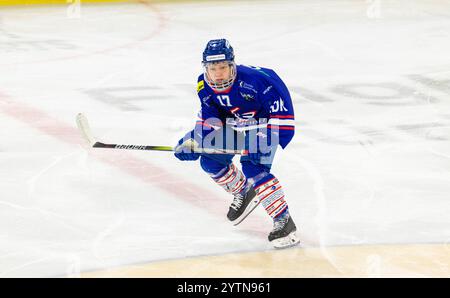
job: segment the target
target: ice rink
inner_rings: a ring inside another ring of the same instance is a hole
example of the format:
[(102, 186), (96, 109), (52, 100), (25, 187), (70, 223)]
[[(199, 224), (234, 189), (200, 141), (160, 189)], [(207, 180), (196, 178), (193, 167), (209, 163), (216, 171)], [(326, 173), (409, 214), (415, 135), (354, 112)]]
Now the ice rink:
[[(450, 26), (450, 1), (339, 1), (209, 1), (205, 2), (94, 4), (0, 8), (0, 277), (55, 277), (115, 274), (119, 276), (386, 276), (450, 276)], [(129, 151), (88, 148), (76, 128), (75, 117), (81, 111), (88, 117), (94, 134), (104, 142), (172, 146), (194, 125), (199, 106), (196, 90), (197, 77), (201, 72), (201, 54), (208, 39), (228, 38), (235, 49), (237, 64), (261, 66), (275, 69), (291, 90), (296, 112), (296, 135), (286, 150), (279, 150), (272, 170), (282, 183), (302, 241), (299, 247), (276, 252), (266, 239), (273, 225), (261, 206), (239, 226), (232, 226), (225, 218), (232, 198), (209, 179), (196, 162), (180, 162), (169, 152)]]

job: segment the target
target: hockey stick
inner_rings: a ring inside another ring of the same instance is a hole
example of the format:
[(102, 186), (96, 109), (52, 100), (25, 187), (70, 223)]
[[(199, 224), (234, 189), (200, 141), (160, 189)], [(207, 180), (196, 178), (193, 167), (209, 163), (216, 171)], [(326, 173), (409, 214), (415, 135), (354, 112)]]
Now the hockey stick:
[[(127, 150), (137, 150), (160, 151), (175, 151), (173, 147), (167, 146), (160, 146), (120, 144), (109, 144), (97, 141), (92, 134), (87, 118), (83, 113), (79, 113), (76, 118), (77, 125), (84, 139), (88, 142), (91, 147), (96, 148), (124, 149)], [(211, 148), (198, 148), (192, 146), (191, 148), (193, 152), (197, 153), (218, 154), (226, 154), (247, 155), (245, 150), (215, 149)]]

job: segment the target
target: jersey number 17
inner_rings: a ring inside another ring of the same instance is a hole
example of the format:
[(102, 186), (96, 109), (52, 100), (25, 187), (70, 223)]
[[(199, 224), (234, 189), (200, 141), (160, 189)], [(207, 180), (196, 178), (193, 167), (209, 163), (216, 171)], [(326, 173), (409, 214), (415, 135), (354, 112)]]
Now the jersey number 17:
[[(218, 95), (217, 98), (222, 106), (231, 107), (232, 107), (229, 96), (227, 95)], [(225, 100), (225, 104), (224, 102)]]

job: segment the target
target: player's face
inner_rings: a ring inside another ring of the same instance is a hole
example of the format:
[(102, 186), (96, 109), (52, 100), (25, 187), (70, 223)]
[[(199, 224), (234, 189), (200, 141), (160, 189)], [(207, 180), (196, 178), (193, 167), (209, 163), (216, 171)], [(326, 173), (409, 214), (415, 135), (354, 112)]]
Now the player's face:
[(207, 65), (207, 70), (209, 78), (215, 83), (218, 83), (229, 80), (231, 77), (231, 68), (228, 62), (217, 62), (219, 63), (215, 63)]

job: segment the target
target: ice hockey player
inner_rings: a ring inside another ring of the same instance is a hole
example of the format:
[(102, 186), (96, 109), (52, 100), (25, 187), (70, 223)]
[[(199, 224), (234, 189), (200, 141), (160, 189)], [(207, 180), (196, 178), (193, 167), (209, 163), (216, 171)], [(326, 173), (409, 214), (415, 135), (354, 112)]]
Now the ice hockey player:
[[(289, 92), (285, 84), (273, 70), (265, 68), (236, 65), (233, 49), (227, 39), (216, 39), (208, 42), (204, 51), (202, 63), (205, 71), (198, 78), (197, 92), (200, 99), (201, 107), (194, 130), (188, 133), (180, 140), (175, 148), (175, 155), (179, 160), (190, 161), (200, 160), (201, 167), (212, 179), (234, 197), (227, 215), (228, 219), (235, 225), (240, 223), (261, 203), (268, 215), (273, 219), (274, 226), (267, 238), (275, 248), (283, 248), (297, 245), (299, 241), (293, 219), (290, 215), (282, 186), (278, 179), (270, 172), (275, 152), (279, 144), (284, 149), (294, 136), (294, 111)], [(199, 148), (216, 148), (243, 149), (246, 153), (240, 157), (242, 171), (232, 162), (234, 154), (209, 154), (194, 152)]]

